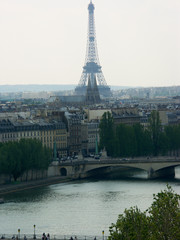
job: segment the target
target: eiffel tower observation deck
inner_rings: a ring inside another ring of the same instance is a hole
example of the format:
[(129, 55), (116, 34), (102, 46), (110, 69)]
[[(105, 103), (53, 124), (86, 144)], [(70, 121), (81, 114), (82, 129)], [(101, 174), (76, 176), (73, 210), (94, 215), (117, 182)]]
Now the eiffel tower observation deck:
[(89, 77), (91, 81), (91, 86), (94, 86), (94, 79), (97, 79), (98, 87), (100, 95), (107, 97), (112, 96), (111, 91), (105, 80), (99, 60), (97, 48), (96, 35), (95, 30), (94, 9), (95, 9), (94, 5), (91, 0), (88, 6), (89, 16), (88, 32), (87, 47), (86, 53), (85, 64), (83, 68), (83, 71), (78, 85), (75, 89), (75, 93), (78, 95), (85, 95), (86, 93), (87, 85)]

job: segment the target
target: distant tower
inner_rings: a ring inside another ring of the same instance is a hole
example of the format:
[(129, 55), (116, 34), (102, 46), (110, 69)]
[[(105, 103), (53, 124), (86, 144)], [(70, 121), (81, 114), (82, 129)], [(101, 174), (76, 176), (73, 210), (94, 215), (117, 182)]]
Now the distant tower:
[(91, 82), (90, 76), (89, 76), (87, 88), (86, 93), (86, 103), (89, 104), (95, 104), (100, 103), (101, 100), (100, 99), (99, 91), (97, 86), (96, 77), (94, 80), (93, 86)]
[(98, 55), (97, 47), (95, 30), (94, 11), (95, 7), (91, 0), (89, 5), (88, 6), (89, 16), (88, 35), (87, 46), (85, 63), (81, 77), (81, 78), (78, 85), (75, 90), (75, 93), (79, 95), (85, 95), (86, 93), (87, 83), (90, 76), (91, 86), (94, 86), (94, 81), (97, 76), (98, 83), (98, 87), (100, 94), (106, 97), (111, 96), (111, 92), (109, 87), (108, 87), (103, 74), (102, 71), (99, 60)]

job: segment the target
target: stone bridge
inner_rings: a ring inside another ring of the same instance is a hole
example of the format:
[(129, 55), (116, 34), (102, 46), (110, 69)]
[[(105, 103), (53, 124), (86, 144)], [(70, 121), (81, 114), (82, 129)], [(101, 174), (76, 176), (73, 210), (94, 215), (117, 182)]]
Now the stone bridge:
[(114, 168), (118, 168), (121, 173), (126, 169), (140, 169), (146, 171), (149, 179), (168, 177), (169, 178), (173, 178), (175, 175), (175, 167), (180, 166), (180, 158), (172, 157), (156, 157), (151, 158), (132, 158), (128, 159), (122, 158), (124, 159), (116, 158), (118, 159), (110, 158), (105, 158), (97, 159), (87, 158), (80, 160), (76, 160), (61, 162), (53, 162), (49, 168), (48, 172), (48, 176), (65, 176), (70, 177), (74, 179), (92, 177), (90, 176), (95, 176), (109, 172)]

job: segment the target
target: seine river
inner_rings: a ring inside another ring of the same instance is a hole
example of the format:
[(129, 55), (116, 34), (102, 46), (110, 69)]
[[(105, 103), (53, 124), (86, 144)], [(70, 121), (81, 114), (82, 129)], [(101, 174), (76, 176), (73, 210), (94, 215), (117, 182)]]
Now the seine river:
[(148, 180), (145, 173), (140, 173), (136, 172), (131, 178), (125, 178), (110, 180), (111, 179), (78, 181), (67, 183), (63, 183), (17, 193), (10, 194), (5, 197), (5, 203), (0, 205), (0, 234), (16, 234), (18, 229), (20, 229), (21, 234), (33, 234), (34, 229), (32, 225), (36, 225), (35, 229), (37, 234), (48, 233), (48, 231), (51, 235), (64, 235), (101, 236), (103, 229), (106, 236), (109, 234), (109, 227), (112, 222), (116, 222), (118, 215), (123, 213), (124, 209), (136, 205), (142, 210), (147, 209), (151, 204), (153, 200), (153, 194), (165, 189), (167, 182), (171, 185), (176, 192), (180, 194), (180, 168), (176, 168), (176, 176), (174, 180)]

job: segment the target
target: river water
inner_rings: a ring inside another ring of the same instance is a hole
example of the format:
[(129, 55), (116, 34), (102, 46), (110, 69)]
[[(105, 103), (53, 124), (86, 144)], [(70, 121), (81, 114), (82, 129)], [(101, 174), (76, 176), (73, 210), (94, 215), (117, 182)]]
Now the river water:
[(111, 179), (95, 180), (95, 179), (63, 183), (11, 194), (5, 196), (5, 203), (0, 205), (0, 234), (12, 234), (17, 233), (17, 229), (20, 229), (21, 234), (32, 234), (34, 229), (32, 225), (36, 224), (36, 233), (41, 234), (44, 232), (48, 232), (52, 235), (66, 235), (101, 236), (103, 229), (106, 236), (109, 234), (109, 227), (111, 223), (115, 223), (119, 214), (123, 213), (124, 209), (133, 206), (137, 206), (142, 210), (148, 209), (153, 201), (153, 194), (165, 189), (168, 182), (179, 195), (180, 193), (180, 168), (176, 168), (176, 177), (172, 180), (148, 180), (145, 173), (135, 172), (131, 178), (123, 177), (125, 178), (109, 180)]

